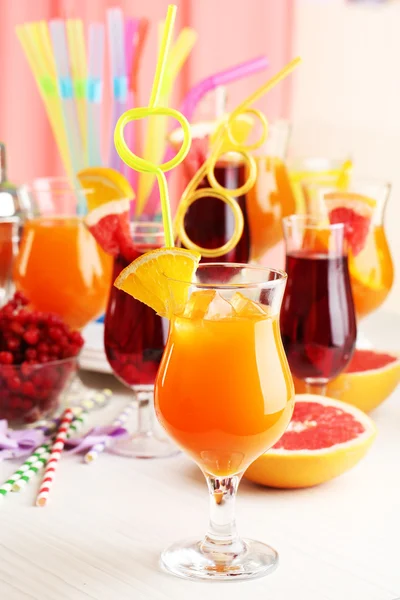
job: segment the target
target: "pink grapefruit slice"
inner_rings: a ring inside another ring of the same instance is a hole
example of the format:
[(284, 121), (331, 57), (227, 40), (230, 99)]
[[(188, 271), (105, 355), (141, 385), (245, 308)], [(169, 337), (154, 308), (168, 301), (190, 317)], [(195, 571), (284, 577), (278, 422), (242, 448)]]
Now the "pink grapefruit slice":
[(325, 195), (324, 198), (327, 205), (330, 224), (345, 223), (345, 236), (354, 257), (359, 254), (366, 244), (373, 214), (376, 204), (375, 200), (369, 198), (355, 193), (347, 192), (333, 192)]
[[(328, 396), (348, 403), (366, 412), (372, 411), (385, 401), (394, 391), (400, 383), (400, 358), (398, 354), (392, 352), (364, 349), (356, 349), (349, 364), (344, 373), (328, 384), (327, 391)], [(296, 393), (301, 393), (305, 391), (305, 386), (304, 382), (294, 379)]]
[(368, 451), (376, 435), (376, 429), (372, 420), (360, 410), (343, 402), (329, 398), (309, 394), (297, 395), (292, 419), (285, 433), (273, 448), (258, 458), (248, 469), (245, 474), (248, 479), (267, 486), (279, 488), (303, 488), (320, 484), (340, 475), (358, 463)]
[(113, 256), (122, 255), (126, 260), (131, 261), (135, 259), (141, 253), (136, 252), (130, 234), (130, 222), (129, 218), (130, 202), (127, 198), (119, 200), (114, 200), (103, 204), (91, 211), (87, 216), (85, 220), (86, 225), (98, 243), (105, 252)]

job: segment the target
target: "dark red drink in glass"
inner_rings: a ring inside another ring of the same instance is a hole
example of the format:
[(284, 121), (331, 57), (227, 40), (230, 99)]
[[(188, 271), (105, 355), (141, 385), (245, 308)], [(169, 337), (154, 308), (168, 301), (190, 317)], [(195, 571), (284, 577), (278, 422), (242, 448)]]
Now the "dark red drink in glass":
[(154, 430), (154, 383), (167, 338), (169, 325), (167, 320), (156, 314), (154, 310), (113, 285), (116, 278), (124, 268), (128, 266), (133, 259), (148, 251), (161, 247), (164, 241), (163, 226), (159, 223), (138, 222), (132, 224), (132, 234), (135, 252), (129, 251), (129, 259), (121, 255), (115, 256), (113, 275), (104, 325), (104, 343), (107, 359), (116, 377), (135, 392), (138, 402), (138, 429), (131, 437), (118, 439), (111, 447), (112, 452), (126, 456), (140, 458), (155, 458), (175, 455), (179, 450), (165, 437)]
[[(156, 314), (154, 310), (116, 287), (112, 286), (110, 293), (105, 320), (104, 341), (107, 359), (115, 375), (125, 384), (135, 388), (145, 385), (153, 385), (164, 348), (168, 331), (168, 323)], [(114, 261), (113, 282), (129, 262), (119, 255)]]
[(287, 284), (281, 312), (281, 329), (282, 339), (292, 373), (297, 378), (306, 381), (311, 392), (321, 392), (328, 381), (338, 376), (348, 364), (354, 351), (357, 333), (354, 307), (348, 265), (348, 261), (344, 246), (344, 229), (343, 224), (318, 226), (314, 219), (300, 215), (284, 218), (284, 229), (287, 248), (286, 258)]
[[(204, 248), (214, 249), (222, 246), (231, 238), (235, 228), (234, 216), (229, 206), (221, 200), (211, 197), (204, 197), (193, 203), (188, 209), (185, 215), (184, 224), (187, 235), (195, 243)], [(250, 236), (246, 204), (246, 196), (242, 196), (236, 199), (242, 211), (244, 219), (244, 227), (242, 235), (237, 245), (229, 252), (217, 258), (202, 257), (202, 262), (228, 262), (247, 263), (250, 256)], [(241, 187), (246, 181), (245, 165), (237, 161), (228, 160), (218, 162), (214, 170), (215, 177), (218, 183), (228, 190)], [(209, 182), (205, 178), (198, 189), (209, 187)]]

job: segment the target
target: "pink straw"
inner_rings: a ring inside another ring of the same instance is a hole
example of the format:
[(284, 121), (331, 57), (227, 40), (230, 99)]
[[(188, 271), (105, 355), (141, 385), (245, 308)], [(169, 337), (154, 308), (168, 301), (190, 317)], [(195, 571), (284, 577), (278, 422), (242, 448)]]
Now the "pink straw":
[[(179, 109), (180, 112), (190, 121), (192, 120), (194, 113), (199, 102), (207, 93), (216, 88), (251, 75), (267, 68), (269, 64), (268, 59), (264, 56), (260, 56), (210, 76), (201, 81), (192, 88), (186, 95)], [(146, 216), (154, 216), (158, 210), (159, 202), (158, 187), (154, 186), (147, 203), (145, 210)], [(175, 154), (175, 150), (171, 146), (167, 149), (162, 163), (168, 162)], [(164, 173), (168, 179), (172, 171), (171, 171)]]
[(54, 479), (54, 477), (59, 460), (64, 447), (69, 427), (74, 417), (74, 412), (70, 409), (66, 409), (63, 414), (61, 420), (55, 439), (51, 448), (50, 456), (45, 469), (41, 485), (36, 500), (36, 506), (43, 507), (47, 504), (48, 498)]

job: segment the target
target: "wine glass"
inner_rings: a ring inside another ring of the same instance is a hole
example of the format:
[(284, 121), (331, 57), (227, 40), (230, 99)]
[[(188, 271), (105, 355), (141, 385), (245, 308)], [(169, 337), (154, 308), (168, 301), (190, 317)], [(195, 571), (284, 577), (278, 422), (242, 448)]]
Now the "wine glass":
[[(130, 438), (120, 439), (113, 444), (111, 451), (120, 455), (137, 458), (160, 458), (176, 454), (179, 450), (166, 439), (165, 435), (159, 433), (154, 430), (153, 408), (154, 384), (160, 361), (163, 353), (168, 331), (168, 322), (147, 306), (113, 285), (116, 278), (124, 268), (132, 261), (120, 254), (115, 257), (110, 293), (104, 323), (104, 343), (107, 359), (116, 377), (136, 393), (138, 404), (138, 429)], [(152, 249), (158, 248), (164, 245), (163, 227), (160, 223), (144, 222), (132, 223), (132, 236), (138, 256)]]
[(329, 224), (317, 218), (304, 215), (293, 215), (283, 219), (283, 228), (286, 245), (286, 268), (288, 280), (281, 313), (281, 331), (283, 343), (292, 373), (297, 378), (305, 381), (307, 392), (325, 394), (327, 383), (339, 375), (348, 365), (355, 347), (357, 333), (355, 313), (348, 266), (348, 258), (343, 223)]
[(277, 565), (277, 552), (263, 543), (240, 538), (236, 530), (234, 505), (238, 486), (245, 469), (282, 436), (291, 418), (294, 404), (294, 388), (279, 332), (279, 313), (286, 280), (285, 272), (243, 264), (221, 263), (200, 263), (193, 281), (168, 281), (172, 316), (169, 335), (155, 384), (155, 402), (158, 419), (172, 438), (200, 467), (208, 484), (210, 503), (210, 523), (205, 538), (174, 544), (162, 553), (162, 563), (167, 570), (176, 575), (187, 578), (225, 581), (258, 577), (270, 572)]

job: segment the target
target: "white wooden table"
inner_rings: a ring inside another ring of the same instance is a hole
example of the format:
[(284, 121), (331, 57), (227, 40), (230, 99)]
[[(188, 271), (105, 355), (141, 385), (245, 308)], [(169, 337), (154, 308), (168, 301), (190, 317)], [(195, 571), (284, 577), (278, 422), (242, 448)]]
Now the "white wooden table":
[[(237, 514), (240, 532), (247, 536), (268, 542), (280, 552), (280, 566), (272, 575), (252, 582), (222, 584), (196, 583), (178, 579), (162, 572), (158, 565), (159, 551), (172, 541), (204, 533), (207, 522), (208, 499), (205, 484), (199, 470), (184, 456), (158, 461), (134, 460), (106, 454), (90, 466), (82, 464), (80, 457), (66, 457), (62, 460), (48, 507), (39, 509), (32, 506), (36, 484), (18, 494), (9, 494), (0, 509), (0, 600), (7, 600), (189, 600), (209, 598), (280, 600), (390, 600), (400, 598), (400, 389), (372, 415), (379, 427), (379, 435), (369, 455), (354, 469), (336, 480), (315, 488), (296, 491), (281, 491), (265, 489), (244, 481), (239, 493)], [(400, 319), (383, 313), (366, 325), (367, 334), (382, 348), (399, 348)], [(107, 421), (106, 412), (112, 418), (123, 404), (123, 390), (108, 376), (93, 375), (85, 380), (101, 388), (111, 383), (117, 392), (113, 405), (96, 414), (96, 420)], [(0, 474), (3, 479), (10, 474), (14, 465), (0, 462)]]

